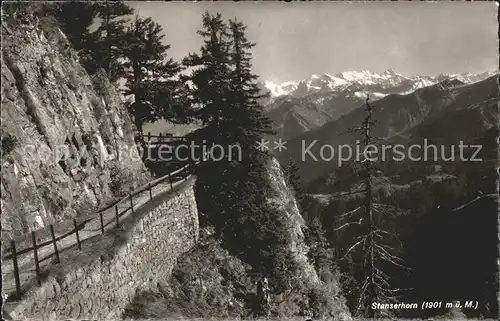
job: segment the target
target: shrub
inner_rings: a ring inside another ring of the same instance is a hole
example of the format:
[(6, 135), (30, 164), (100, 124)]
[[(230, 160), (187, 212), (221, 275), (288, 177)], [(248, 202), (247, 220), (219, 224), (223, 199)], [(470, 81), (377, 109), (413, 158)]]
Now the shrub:
[(140, 170), (131, 168), (114, 166), (110, 171), (110, 182), (109, 187), (111, 192), (114, 197), (124, 197), (134, 189), (142, 185), (147, 183), (148, 179), (147, 174), (140, 171)]
[(17, 143), (17, 139), (12, 135), (11, 134), (1, 135), (1, 145), (2, 157), (4, 157), (8, 155), (15, 147)]

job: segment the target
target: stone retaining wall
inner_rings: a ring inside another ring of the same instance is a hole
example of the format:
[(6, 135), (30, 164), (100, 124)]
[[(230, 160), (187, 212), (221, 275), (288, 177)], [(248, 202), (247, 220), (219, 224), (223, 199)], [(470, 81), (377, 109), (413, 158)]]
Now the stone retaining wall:
[[(129, 220), (124, 222), (120, 228), (83, 243), (82, 251), (69, 251), (60, 255), (67, 255), (61, 258), (62, 264), (54, 264), (54, 273), (50, 273), (43, 282), (41, 287), (35, 286), (23, 296), (21, 301), (8, 303), (4, 310), (4, 317), (16, 320), (26, 319), (47, 320), (78, 319), (94, 319), (101, 320), (120, 319), (125, 307), (130, 303), (137, 291), (155, 291), (159, 282), (167, 281), (178, 257), (196, 244), (199, 230), (197, 208), (193, 189), (194, 177), (180, 190), (157, 204), (151, 204), (151, 208), (145, 208)], [(112, 248), (105, 253), (102, 248)]]

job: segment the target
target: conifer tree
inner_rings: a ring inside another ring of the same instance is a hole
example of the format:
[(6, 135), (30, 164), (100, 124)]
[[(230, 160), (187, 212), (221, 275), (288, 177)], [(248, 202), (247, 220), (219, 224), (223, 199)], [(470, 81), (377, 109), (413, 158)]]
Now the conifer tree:
[(285, 176), (285, 180), (293, 189), (295, 193), (295, 197), (297, 201), (300, 210), (302, 211), (305, 199), (305, 192), (301, 185), (300, 178), (298, 174), (299, 168), (297, 164), (291, 158), (286, 161), (283, 167), (283, 172)]
[(252, 73), (251, 54), (250, 50), (255, 46), (255, 43), (250, 42), (245, 35), (246, 26), (241, 22), (235, 19), (229, 21), (231, 41), (230, 62), (232, 66), (231, 91), (233, 94), (230, 100), (232, 107), (228, 112), (229, 127), (229, 131), (235, 133), (235, 140), (247, 148), (254, 147), (256, 142), (261, 138), (263, 134), (272, 134), (271, 121), (263, 115), (263, 107), (260, 102), (262, 98), (267, 97), (269, 94), (261, 94), (257, 81), (258, 76)]
[[(124, 75), (123, 56), (122, 49), (126, 47), (125, 36), (125, 26), (129, 21), (126, 17), (133, 13), (133, 9), (129, 7), (121, 1), (91, 2), (93, 1), (69, 1), (67, 2), (46, 4), (46, 13), (54, 16), (58, 22), (61, 29), (66, 35), (73, 46), (78, 52), (83, 65), (90, 74), (94, 74), (97, 70), (101, 68), (105, 71), (112, 82), (116, 81)], [(96, 30), (90, 31), (93, 24), (98, 26)]]
[(307, 244), (309, 248), (308, 257), (313, 264), (316, 270), (319, 274), (328, 273), (333, 267), (332, 261), (333, 259), (333, 250), (330, 245), (325, 235), (325, 231), (321, 222), (319, 218), (315, 217), (308, 225), (305, 235), (306, 244)]
[(84, 62), (86, 68), (90, 73), (94, 73), (99, 67), (105, 70), (110, 80), (113, 82), (124, 76), (123, 55), (123, 50), (127, 45), (125, 40), (126, 24), (130, 21), (125, 17), (133, 13), (133, 9), (122, 2), (112, 2), (107, 1), (103, 3), (97, 2), (92, 5), (97, 17), (102, 21), (98, 28), (89, 35), (90, 39), (90, 43), (85, 47), (88, 59)]
[(90, 34), (89, 30), (97, 15), (97, 8), (94, 3), (71, 0), (66, 2), (45, 4), (45, 13), (54, 16), (58, 23), (60, 28), (65, 34), (75, 50), (80, 51), (84, 50), (90, 43)]
[[(124, 95), (133, 97), (132, 102), (128, 103), (128, 108), (134, 119), (138, 132), (142, 134), (142, 127), (145, 122), (153, 122), (162, 118), (177, 123), (185, 123), (189, 115), (186, 111), (187, 104), (183, 103), (186, 93), (186, 87), (175, 77), (181, 69), (180, 65), (167, 57), (167, 52), (170, 46), (162, 43), (164, 37), (162, 27), (150, 18), (137, 18), (131, 25), (128, 17), (134, 10), (121, 1), (91, 2), (79, 2), (73, 1), (50, 6), (52, 12), (58, 20), (61, 27), (79, 53), (83, 65), (91, 75), (101, 68), (104, 69), (111, 81), (115, 82), (122, 77), (126, 79)], [(88, 31), (93, 24), (97, 24), (97, 29), (93, 32)]]
[(256, 77), (251, 71), (251, 58), (250, 49), (254, 46), (245, 38), (245, 27), (240, 22), (230, 21), (228, 25), (223, 21), (220, 14), (212, 15), (204, 13), (202, 30), (198, 32), (203, 38), (204, 42), (199, 54), (190, 54), (183, 62), (186, 67), (193, 68), (192, 74), (183, 78), (192, 83), (191, 100), (193, 104), (197, 105), (196, 116), (204, 126), (198, 133), (199, 137), (209, 143), (225, 146), (239, 144), (242, 150), (241, 159), (225, 159), (204, 163), (197, 171), (196, 195), (200, 209), (205, 215), (207, 222), (215, 226), (216, 234), (220, 236), (229, 250), (251, 265), (259, 274), (272, 276), (269, 284), (274, 291), (283, 291), (291, 279), (293, 265), (290, 252), (289, 219), (267, 202), (272, 188), (268, 179), (267, 154), (260, 152), (255, 148), (256, 142), (264, 133), (271, 132), (269, 123), (262, 113), (262, 106), (258, 104), (259, 90), (255, 83)]
[(191, 53), (183, 60), (183, 64), (188, 68), (194, 68), (193, 72), (188, 76), (184, 77), (184, 81), (188, 81), (192, 83), (191, 99), (191, 104), (196, 107), (195, 116), (201, 123), (204, 127), (203, 132), (203, 137), (209, 143), (221, 143), (220, 138), (228, 133), (222, 130), (224, 118), (228, 115), (230, 104), (229, 98), (230, 94), (230, 79), (231, 71), (229, 65), (229, 48), (227, 26), (219, 13), (213, 16), (206, 12), (202, 15), (202, 29), (197, 32), (202, 37), (204, 42), (200, 53)]
[[(356, 300), (355, 313), (361, 316), (371, 318), (381, 316), (388, 316), (393, 312), (382, 310), (375, 310), (371, 308), (373, 302), (386, 303), (395, 303), (402, 290), (393, 288), (387, 270), (389, 268), (408, 269), (402, 259), (397, 256), (394, 244), (400, 243), (398, 236), (387, 228), (388, 223), (398, 214), (398, 209), (388, 205), (377, 202), (374, 194), (373, 179), (377, 169), (376, 160), (366, 153), (360, 163), (361, 169), (359, 173), (363, 182), (360, 192), (364, 193), (363, 205), (345, 213), (338, 215), (338, 226), (333, 231), (338, 232), (352, 228), (357, 234), (352, 245), (342, 253), (339, 261), (348, 260), (350, 266), (357, 265), (362, 267), (361, 271), (354, 269), (353, 273), (358, 276), (357, 281), (359, 285), (355, 295)], [(358, 127), (349, 130), (350, 132), (362, 134), (364, 146), (375, 145), (378, 139), (374, 137), (372, 131), (376, 124), (373, 118), (373, 109), (367, 96), (365, 104), (366, 116)]]
[(272, 133), (271, 123), (263, 114), (263, 108), (259, 100), (267, 95), (261, 95), (256, 81), (257, 77), (251, 70), (251, 50), (255, 45), (246, 38), (245, 31), (246, 27), (240, 22), (235, 20), (230, 20), (228, 26), (222, 19), (221, 14), (211, 15), (207, 12), (203, 16), (203, 29), (197, 32), (204, 38), (204, 44), (199, 54), (190, 54), (183, 62), (186, 67), (195, 68), (191, 75), (184, 79), (193, 83), (192, 97), (192, 104), (198, 106), (197, 116), (205, 127), (203, 138), (210, 143), (216, 143), (226, 146), (239, 144), (246, 158), (254, 154), (256, 141), (265, 133)]
[(132, 26), (128, 28), (125, 39), (128, 46), (123, 51), (126, 62), (124, 62), (126, 83), (125, 95), (133, 97), (133, 102), (129, 104), (129, 111), (133, 116), (138, 132), (142, 134), (142, 127), (145, 122), (152, 122), (164, 118), (171, 120), (175, 118), (172, 114), (176, 107), (176, 99), (179, 95), (181, 89), (179, 81), (175, 77), (181, 70), (180, 65), (171, 58), (167, 58), (167, 52), (171, 46), (162, 43), (164, 37), (162, 27), (150, 18), (136, 18)]

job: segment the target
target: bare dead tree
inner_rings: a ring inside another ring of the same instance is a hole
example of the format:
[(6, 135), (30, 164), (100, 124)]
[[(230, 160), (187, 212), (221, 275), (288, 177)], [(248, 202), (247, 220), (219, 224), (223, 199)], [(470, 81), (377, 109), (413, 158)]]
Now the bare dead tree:
[(359, 263), (363, 270), (362, 277), (358, 277), (356, 281), (359, 285), (356, 297), (357, 299), (356, 314), (365, 317), (389, 316), (382, 310), (372, 309), (372, 303), (391, 303), (396, 301), (402, 289), (396, 289), (391, 286), (390, 279), (385, 270), (388, 265), (396, 266), (403, 269), (407, 269), (402, 259), (396, 255), (397, 249), (402, 247), (397, 234), (388, 230), (382, 223), (399, 214), (399, 209), (376, 202), (373, 191), (374, 187), (373, 179), (378, 169), (376, 164), (377, 160), (367, 156), (367, 146), (376, 145), (378, 141), (371, 133), (376, 124), (373, 119), (373, 109), (367, 96), (365, 104), (366, 115), (359, 127), (348, 129), (352, 133), (358, 133), (362, 135), (365, 148), (364, 158), (357, 161), (360, 166), (359, 174), (362, 180), (362, 188), (356, 188), (356, 193), (364, 193), (364, 201), (362, 205), (353, 210), (337, 215), (337, 221), (340, 225), (333, 231), (340, 231), (350, 228), (357, 227), (357, 234), (352, 245), (338, 257), (341, 261), (348, 258), (353, 262)]

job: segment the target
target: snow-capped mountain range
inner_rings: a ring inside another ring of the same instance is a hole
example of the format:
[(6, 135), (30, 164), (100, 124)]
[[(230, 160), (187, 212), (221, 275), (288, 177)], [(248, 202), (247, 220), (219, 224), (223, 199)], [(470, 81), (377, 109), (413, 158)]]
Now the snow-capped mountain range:
[(372, 102), (393, 94), (406, 96), (427, 88), (436, 87), (439, 93), (447, 88), (456, 88), (480, 81), (495, 75), (495, 72), (490, 72), (478, 74), (466, 73), (431, 76), (417, 76), (407, 77), (390, 69), (379, 74), (364, 70), (359, 72), (355, 71), (340, 72), (334, 76), (330, 74), (314, 75), (299, 82), (286, 82), (278, 85), (271, 82), (261, 83), (262, 89), (271, 91), (271, 97), (264, 102), (267, 115), (273, 122), (273, 127), (279, 136), (286, 139), (290, 139), (298, 135), (336, 120), (362, 106), (367, 95)]
[(265, 88), (270, 91), (271, 97), (277, 97), (287, 95), (295, 97), (303, 97), (313, 93), (348, 90), (352, 95), (365, 98), (367, 93), (374, 99), (378, 99), (390, 94), (405, 94), (410, 93), (420, 88), (430, 86), (443, 81), (455, 79), (465, 83), (473, 83), (487, 78), (495, 74), (494, 72), (487, 72), (479, 74), (475, 74), (467, 72), (456, 74), (441, 74), (437, 76), (406, 76), (389, 69), (379, 74), (366, 70), (341, 72), (333, 76), (327, 73), (320, 75), (313, 75), (301, 81), (288, 81), (280, 84), (276, 84), (270, 81), (264, 81)]
[[(406, 95), (390, 95), (373, 102), (373, 120), (376, 124), (372, 134), (390, 143), (408, 145), (421, 142), (425, 139), (445, 145), (451, 145), (461, 141), (474, 141), (490, 130), (495, 134), (498, 121), (497, 106), (499, 94), (496, 74), (483, 80), (468, 84), (456, 79), (445, 80), (433, 85), (418, 89)], [(361, 137), (357, 134), (351, 135), (346, 133), (360, 125), (366, 117), (363, 99), (354, 97), (346, 98), (343, 92), (333, 92), (314, 94), (299, 98), (288, 96), (274, 98), (277, 107), (268, 112), (269, 117), (273, 122), (278, 135), (287, 139), (287, 149), (279, 159), (285, 161), (291, 158), (297, 162), (303, 179), (311, 179), (317, 175), (321, 176), (330, 171), (333, 165), (329, 162), (315, 161), (311, 158), (304, 162), (304, 142), (318, 142), (311, 150), (312, 154), (318, 155), (323, 145), (340, 146), (347, 144), (352, 146), (356, 140)], [(318, 102), (317, 96), (326, 96), (323, 102)], [(468, 81), (475, 81), (472, 76)]]

